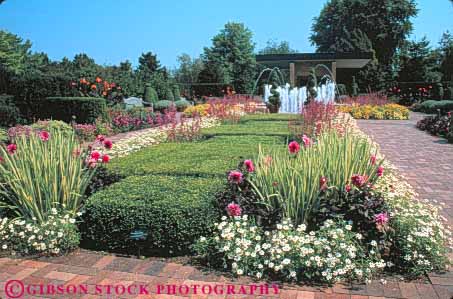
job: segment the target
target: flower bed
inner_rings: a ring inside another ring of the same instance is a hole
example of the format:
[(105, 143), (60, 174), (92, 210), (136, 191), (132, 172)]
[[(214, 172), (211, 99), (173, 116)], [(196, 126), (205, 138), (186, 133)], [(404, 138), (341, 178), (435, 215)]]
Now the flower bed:
[(339, 107), (340, 112), (349, 113), (356, 119), (379, 119), (400, 120), (404, 120), (409, 119), (409, 109), (401, 105), (396, 104), (374, 105), (344, 105)]
[(442, 137), (446, 138), (453, 143), (453, 132), (452, 130), (453, 126), (452, 117), (450, 111), (446, 115), (442, 116), (429, 116), (417, 122), (417, 128), (423, 131), (426, 131), (433, 135)]

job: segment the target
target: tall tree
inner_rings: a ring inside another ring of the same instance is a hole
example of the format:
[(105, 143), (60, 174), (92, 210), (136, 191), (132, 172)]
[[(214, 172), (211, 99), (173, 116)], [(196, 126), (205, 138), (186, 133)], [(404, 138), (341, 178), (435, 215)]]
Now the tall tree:
[(415, 82), (440, 81), (441, 75), (436, 72), (437, 65), (428, 41), (425, 36), (419, 41), (409, 41), (402, 49), (399, 60), (400, 64), (399, 77), (399, 81), (406, 82)]
[(32, 45), (30, 41), (24, 41), (16, 35), (0, 29), (0, 65), (7, 70), (16, 73), (21, 73), (24, 69), (27, 56), (30, 55), (30, 49)]
[(255, 75), (256, 65), (256, 61), (254, 53), (254, 44), (252, 41), (252, 32), (241, 23), (235, 23), (231, 22), (226, 24), (219, 34), (213, 37), (211, 48), (205, 48), (203, 56), (206, 67), (213, 67), (212, 71), (216, 73), (218, 77), (218, 83), (232, 84), (237, 93), (249, 93), (253, 88), (253, 82)]
[(183, 84), (183, 93), (192, 96), (193, 90), (192, 86), (194, 83), (198, 83), (199, 76), (204, 67), (203, 62), (201, 58), (193, 58), (189, 56), (191, 55), (185, 54), (181, 54), (177, 59), (179, 64), (178, 68), (174, 72), (175, 80), (179, 83)]
[[(392, 73), (392, 62), (398, 48), (402, 46), (412, 29), (411, 17), (416, 16), (417, 12), (416, 4), (414, 0), (330, 0), (324, 7), (312, 26), (313, 33), (310, 38), (312, 44), (316, 45), (318, 52), (324, 52), (360, 50), (356, 48), (352, 49), (345, 41), (350, 41), (351, 37), (361, 34), (369, 39), (372, 48), (375, 52), (378, 70), (389, 78)], [(346, 49), (342, 47), (346, 45)]]
[(161, 68), (159, 60), (157, 59), (157, 55), (156, 55), (151, 52), (145, 52), (147, 53), (142, 53), (142, 54), (139, 58), (139, 63), (138, 70), (142, 79), (144, 82), (148, 82), (151, 78), (152, 74)]
[(291, 48), (288, 41), (284, 41), (278, 42), (274, 40), (268, 40), (265, 47), (258, 52), (258, 54), (263, 54), (261, 55), (268, 54), (287, 54), (296, 53), (297, 51)]
[(444, 80), (453, 81), (453, 36), (450, 32), (446, 31), (443, 35), (441, 40), (439, 49), (441, 57), (441, 62), (440, 69), (444, 76)]

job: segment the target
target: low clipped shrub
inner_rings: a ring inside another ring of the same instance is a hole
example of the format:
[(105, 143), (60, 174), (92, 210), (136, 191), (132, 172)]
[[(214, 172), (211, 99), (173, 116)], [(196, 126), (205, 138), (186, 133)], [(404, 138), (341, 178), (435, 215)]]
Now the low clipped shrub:
[(135, 254), (139, 243), (134, 246), (129, 234), (136, 230), (141, 230), (147, 235), (141, 246), (143, 254), (174, 255), (188, 253), (190, 245), (201, 236), (207, 233), (209, 229), (218, 218), (218, 211), (214, 208), (215, 200), (215, 195), (224, 184), (219, 179), (186, 177), (149, 175), (151, 176), (133, 176), (111, 186), (105, 190), (96, 193), (86, 201), (84, 221), (81, 229), (85, 245), (91, 248), (123, 252), (130, 250)]
[(184, 99), (180, 99), (182, 100), (178, 100), (174, 102), (175, 105), (178, 111), (184, 111), (187, 107), (191, 106), (191, 103), (188, 101)]
[(414, 110), (420, 112), (432, 114), (430, 113), (438, 113), (440, 109), (440, 114), (444, 114), (448, 112), (453, 111), (453, 100), (445, 100), (441, 101), (429, 100), (424, 102), (413, 107)]
[(48, 119), (61, 120), (69, 123), (74, 121), (78, 123), (94, 123), (98, 117), (106, 116), (106, 101), (102, 98), (80, 97), (49, 97), (39, 101), (39, 103), (36, 108), (35, 118), (40, 119)]
[(174, 106), (174, 102), (167, 100), (162, 100), (157, 102), (156, 102), (153, 107), (155, 111), (162, 111), (168, 109), (170, 109), (173, 104)]

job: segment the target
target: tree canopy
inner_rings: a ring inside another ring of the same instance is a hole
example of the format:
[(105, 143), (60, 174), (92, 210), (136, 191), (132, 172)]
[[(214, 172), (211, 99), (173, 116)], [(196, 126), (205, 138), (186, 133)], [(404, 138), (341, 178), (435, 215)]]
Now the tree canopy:
[(271, 40), (267, 41), (266, 46), (257, 53), (260, 54), (287, 54), (296, 53), (297, 51), (291, 48), (288, 41), (284, 41), (278, 42), (274, 40)]

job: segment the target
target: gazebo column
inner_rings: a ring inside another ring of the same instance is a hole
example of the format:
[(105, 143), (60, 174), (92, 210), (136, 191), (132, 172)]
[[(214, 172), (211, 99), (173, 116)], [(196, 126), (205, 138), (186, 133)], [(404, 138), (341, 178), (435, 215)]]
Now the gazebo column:
[(333, 61), (331, 65), (331, 69), (333, 76), (332, 80), (333, 79), (336, 83), (336, 79), (337, 75), (336, 72), (337, 66), (337, 62), (335, 61)]
[(289, 64), (290, 78), (290, 83), (293, 88), (295, 85), (296, 73), (295, 68), (295, 64), (294, 62), (290, 62)]

